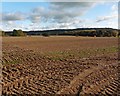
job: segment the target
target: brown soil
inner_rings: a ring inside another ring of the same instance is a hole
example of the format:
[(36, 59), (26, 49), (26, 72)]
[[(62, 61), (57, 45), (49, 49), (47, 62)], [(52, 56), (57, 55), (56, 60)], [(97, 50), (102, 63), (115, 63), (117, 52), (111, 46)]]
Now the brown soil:
[(21, 37), (23, 38), (19, 37), (4, 37), (3, 40), (3, 44), (13, 44), (12, 46), (18, 47), (24, 49), (22, 48), (26, 49), (45, 52), (48, 51), (53, 51), (70, 50), (83, 49), (100, 48), (115, 46), (119, 45), (118, 44), (118, 39), (113, 37), (96, 37), (98, 38), (94, 37), (66, 37), (62, 36), (64, 37)]
[(3, 59), (2, 57), (3, 67), (2, 73), (3, 77), (2, 82), (3, 89), (2, 87), (2, 93), (5, 94), (59, 94), (71, 94), (83, 96), (94, 96), (98, 95), (100, 96), (105, 95), (109, 95), (113, 96), (115, 93), (117, 96), (120, 90), (118, 88), (119, 84), (118, 75), (118, 54), (119, 53), (115, 52), (104, 54), (99, 54), (96, 56), (91, 55), (89, 58), (76, 58), (78, 57), (70, 58), (66, 58), (63, 60), (55, 60), (49, 59), (43, 56), (39, 53), (40, 51), (44, 52), (49, 51), (60, 50), (62, 51), (67, 49), (65, 48), (69, 48), (73, 50), (79, 49), (82, 50), (85, 48), (104, 48), (112, 46), (117, 46), (117, 39), (115, 38), (94, 38), (72, 37), (52, 37), (48, 38), (38, 37), (15, 38), (5, 37), (7, 38), (3, 38)]

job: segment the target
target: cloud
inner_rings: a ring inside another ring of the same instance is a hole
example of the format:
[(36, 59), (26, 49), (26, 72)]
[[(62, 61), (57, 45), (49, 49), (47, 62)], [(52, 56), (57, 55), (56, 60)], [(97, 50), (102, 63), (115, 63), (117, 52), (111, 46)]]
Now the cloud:
[(8, 25), (13, 24), (13, 22), (19, 21), (23, 21), (28, 20), (32, 22), (30, 23), (35, 23), (40, 24), (44, 22), (45, 23), (49, 22), (50, 23), (61, 23), (61, 26), (65, 26), (77, 24), (75, 23), (79, 22), (80, 24), (79, 20), (76, 21), (75, 19), (81, 16), (91, 8), (95, 3), (89, 2), (49, 2), (48, 5), (49, 3), (48, 7), (46, 7), (38, 6), (30, 11), (31, 12), (27, 14), (20, 12), (13, 12), (15, 13), (11, 12), (7, 13), (7, 12), (2, 14), (2, 21)]
[(32, 23), (39, 23), (41, 18), (41, 16), (37, 15), (32, 15), (28, 18), (30, 19)]
[(118, 10), (118, 6), (115, 4), (111, 7), (112, 11), (117, 11)]
[(45, 8), (40, 6), (41, 7), (37, 7), (32, 10), (33, 13), (37, 13), (42, 12), (46, 9)]
[(73, 19), (71, 19), (71, 22), (59, 23), (56, 22), (55, 24), (54, 22), (46, 26), (40, 28), (45, 29), (64, 29), (67, 28), (65, 29), (72, 28), (76, 28), (76, 26), (80, 26), (80, 24), (81, 24), (85, 21), (77, 18)]
[(20, 21), (25, 19), (24, 15), (23, 14), (19, 12), (14, 12), (16, 13), (3, 13), (2, 18), (3, 21)]
[(27, 18), (29, 20), (33, 23), (39, 23), (44, 22), (48, 19), (46, 18), (49, 18), (49, 14), (48, 9), (40, 6), (38, 7), (37, 7), (31, 10), (31, 12)]
[(63, 23), (64, 23), (67, 22), (65, 23), (71, 22), (71, 19), (74, 18), (82, 16), (85, 12), (89, 10), (95, 3), (87, 2), (51, 2), (50, 8), (51, 10), (50, 9), (50, 14), (48, 15), (53, 15), (51, 17), (53, 18), (54, 22)]
[[(46, 6), (36, 6), (35, 8), (31, 9), (29, 13), (15, 12), (14, 14), (13, 12), (5, 13), (2, 14), (3, 16), (2, 20), (4, 23), (5, 28), (9, 27), (12, 28), (24, 28), (26, 30), (32, 30), (36, 29), (37, 30), (46, 29), (67, 28), (84, 27), (94, 26), (98, 26), (100, 22), (112, 20), (116, 18), (117, 18), (117, 7), (115, 3), (112, 7), (111, 5), (111, 10), (112, 12), (106, 16), (104, 15), (98, 17), (91, 20), (90, 21), (94, 23), (89, 23), (89, 21), (88, 22), (82, 19), (83, 17), (84, 19), (83, 15), (84, 15), (92, 8), (97, 5), (101, 4), (102, 3), (90, 2), (47, 2), (48, 5)], [(21, 23), (25, 24), (25, 28), (24, 26), (21, 26), (18, 24)], [(20, 21), (19, 23), (16, 21)], [(104, 5), (106, 4), (105, 2)], [(1, 16), (1, 13), (0, 15)]]
[[(45, 0), (43, 1), (52, 2), (113, 2), (113, 0)], [(118, 2), (120, 0), (114, 0), (114, 2)], [(39, 0), (40, 1), (42, 0)], [(38, 1), (38, 0), (37, 0), (37, 1)]]
[(44, 22), (59, 23), (67, 23), (71, 22), (72, 19), (76, 18), (81, 16), (92, 7), (95, 3), (91, 2), (49, 2), (49, 4), (48, 8), (47, 8), (40, 6), (33, 9), (32, 8), (30, 15), (29, 13), (30, 17), (29, 15), (28, 18), (32, 23), (40, 23)]
[(107, 14), (109, 15), (103, 16), (99, 16), (96, 20), (96, 22), (100, 23), (99, 22), (107, 21), (111, 20), (118, 19), (118, 11), (117, 4), (113, 4), (111, 8), (111, 13)]
[(118, 22), (116, 21), (117, 22), (110, 21), (112, 22), (107, 22), (108, 24), (106, 25), (110, 25), (108, 26), (112, 28), (114, 25), (116, 29), (117, 27), (118, 29)]
[(96, 22), (100, 22), (107, 21), (113, 19), (117, 17), (117, 15), (110, 15), (112, 16), (107, 16), (99, 17), (96, 21)]
[(16, 21), (21, 21), (21, 22), (25, 20), (26, 20), (26, 18), (25, 14), (24, 14), (20, 12), (11, 13), (13, 12), (9, 13), (11, 12), (7, 13), (4, 13), (0, 16), (2, 16), (1, 19), (2, 23), (1, 24), (3, 29), (8, 30), (19, 29), (23, 29), (23, 26), (22, 28), (21, 24), (16, 23)]
[(66, 8), (70, 8), (73, 7), (71, 8), (76, 7), (88, 7), (92, 5), (94, 3), (90, 2), (51, 2), (52, 6), (53, 6), (57, 8), (64, 8), (62, 9)]

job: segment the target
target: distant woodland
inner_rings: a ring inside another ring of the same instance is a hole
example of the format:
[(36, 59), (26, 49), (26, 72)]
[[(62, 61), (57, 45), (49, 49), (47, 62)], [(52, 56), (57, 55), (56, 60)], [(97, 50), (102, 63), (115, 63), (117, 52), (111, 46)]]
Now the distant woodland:
[(47, 36), (56, 35), (60, 36), (58, 35), (65, 36), (83, 36), (98, 37), (116, 37), (120, 36), (120, 31), (116, 29), (108, 28), (78, 28), (76, 29), (59, 29), (51, 30), (35, 31), (29, 31), (15, 30), (15, 29), (12, 31), (0, 31), (0, 35), (3, 36)]

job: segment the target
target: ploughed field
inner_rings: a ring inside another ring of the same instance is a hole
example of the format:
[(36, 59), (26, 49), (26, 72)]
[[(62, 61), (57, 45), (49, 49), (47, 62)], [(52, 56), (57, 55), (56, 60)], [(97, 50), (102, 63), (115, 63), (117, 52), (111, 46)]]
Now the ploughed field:
[(1, 75), (3, 78), (1, 83), (2, 87), (2, 93), (5, 94), (41, 94), (71, 94), (83, 96), (94, 96), (98, 95), (99, 96), (110, 95), (115, 96), (113, 95), (118, 95), (120, 91), (118, 87), (120, 83), (119, 84), (118, 71), (118, 39), (116, 38), (108, 37), (110, 38), (104, 37), (105, 38), (99, 37), (101, 38), (95, 37), (40, 37), (3, 37), (2, 52), (3, 52), (2, 63), (2, 75)]

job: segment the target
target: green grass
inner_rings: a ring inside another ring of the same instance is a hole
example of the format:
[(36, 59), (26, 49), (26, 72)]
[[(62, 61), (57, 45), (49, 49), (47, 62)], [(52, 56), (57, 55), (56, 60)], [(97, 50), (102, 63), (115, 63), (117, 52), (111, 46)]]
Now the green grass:
[[(36, 56), (44, 57), (47, 59), (52, 60), (56, 60), (54, 61), (59, 60), (71, 59), (80, 58), (87, 58), (91, 56), (101, 55), (103, 54), (107, 54), (111, 53), (118, 52), (118, 50), (119, 48), (113, 46), (113, 47), (100, 48), (92, 49), (83, 49), (77, 50), (79, 49), (75, 50), (70, 50), (58, 51), (54, 51), (43, 53), (34, 53), (36, 54), (35, 57), (36, 58), (38, 57)], [(22, 55), (18, 57), (17, 58), (15, 54), (15, 58), (11, 58), (10, 60), (3, 60), (5, 61), (1, 64), (17, 64), (22, 63), (22, 60), (23, 58), (27, 60), (28, 57), (29, 59), (34, 55), (31, 53), (26, 53), (29, 54), (24, 57)], [(4, 57), (8, 57), (7, 55), (9, 54), (4, 52), (2, 53), (7, 56)]]
[(61, 60), (73, 58), (86, 58), (90, 56), (100, 55), (105, 54), (111, 53), (118, 52), (118, 48), (116, 47), (108, 47), (106, 48), (89, 49), (79, 50), (74, 50), (60, 51), (56, 51), (48, 52), (43, 54), (44, 56), (45, 57), (52, 60)]

